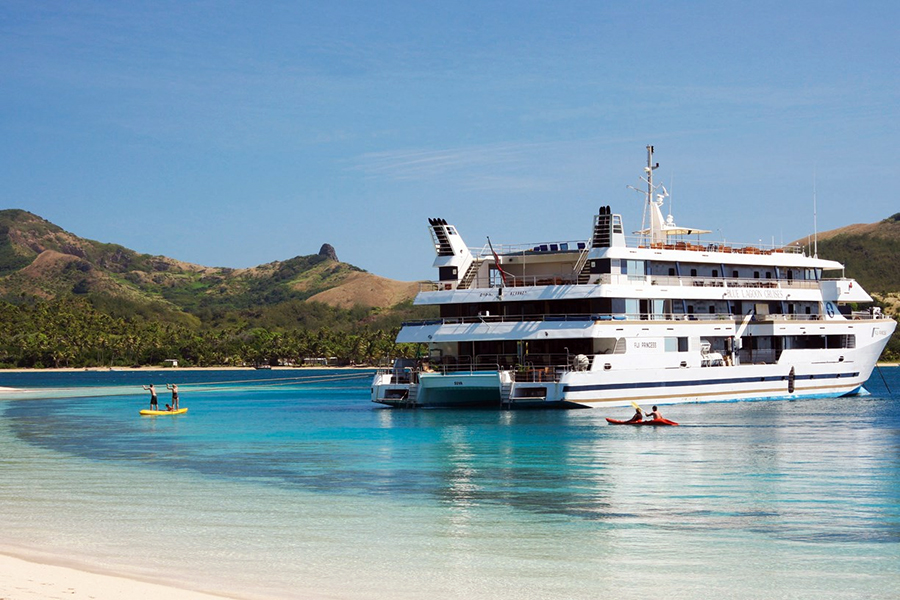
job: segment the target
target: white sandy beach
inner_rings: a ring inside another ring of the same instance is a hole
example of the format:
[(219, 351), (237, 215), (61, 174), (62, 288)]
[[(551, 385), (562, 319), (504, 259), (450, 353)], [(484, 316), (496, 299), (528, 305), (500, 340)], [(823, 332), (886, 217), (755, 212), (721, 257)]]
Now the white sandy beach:
[(33, 562), (11, 556), (0, 554), (0, 600), (50, 600), (59, 599), (84, 600), (222, 600), (226, 597), (151, 583), (110, 575), (98, 574), (67, 567)]

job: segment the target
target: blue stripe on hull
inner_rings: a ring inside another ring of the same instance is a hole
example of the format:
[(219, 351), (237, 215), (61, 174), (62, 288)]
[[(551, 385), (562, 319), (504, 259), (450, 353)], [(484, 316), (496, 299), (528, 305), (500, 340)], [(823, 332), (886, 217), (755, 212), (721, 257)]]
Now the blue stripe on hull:
[[(628, 383), (595, 384), (587, 385), (565, 385), (563, 391), (565, 393), (631, 389), (645, 389), (675, 387), (742, 384), (766, 382), (784, 382), (788, 381), (788, 375), (780, 376), (746, 377), (723, 379), (706, 379), (675, 381), (644, 381)], [(795, 376), (795, 381), (812, 380), (824, 380), (859, 377), (859, 372), (852, 372), (848, 373), (800, 375)]]

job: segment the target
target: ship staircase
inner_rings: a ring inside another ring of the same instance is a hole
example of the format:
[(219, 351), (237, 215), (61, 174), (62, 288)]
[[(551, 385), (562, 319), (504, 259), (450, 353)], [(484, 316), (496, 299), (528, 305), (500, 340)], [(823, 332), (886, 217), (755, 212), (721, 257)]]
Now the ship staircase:
[(403, 403), (403, 408), (416, 408), (418, 404), (417, 402), (419, 387), (420, 386), (416, 384), (410, 385), (406, 396)]
[(501, 406), (502, 409), (511, 409), (515, 401), (513, 394), (514, 382), (510, 381), (511, 382), (501, 382), (500, 386)]
[(576, 275), (576, 283), (580, 285), (584, 285), (589, 283), (590, 275), (590, 269), (587, 260), (590, 250), (590, 246), (583, 249), (573, 270)]
[(480, 260), (473, 260), (464, 276), (457, 286), (457, 289), (469, 289), (474, 281), (479, 270), (480, 264)]
[(592, 249), (601, 248), (606, 248), (612, 246), (612, 214), (609, 206), (600, 207), (599, 213), (594, 218), (593, 229), (590, 242), (580, 255), (573, 270), (578, 284), (588, 284), (591, 275), (588, 260), (589, 253)]

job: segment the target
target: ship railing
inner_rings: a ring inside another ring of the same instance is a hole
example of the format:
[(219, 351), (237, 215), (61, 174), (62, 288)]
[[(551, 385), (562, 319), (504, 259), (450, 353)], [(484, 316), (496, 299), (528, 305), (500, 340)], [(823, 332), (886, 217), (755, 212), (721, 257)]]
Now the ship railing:
[[(606, 313), (549, 315), (545, 314), (527, 315), (485, 315), (473, 317), (449, 317), (434, 319), (402, 322), (402, 327), (411, 327), (489, 323), (510, 323), (539, 321), (548, 322), (564, 322), (581, 323), (585, 325), (601, 322), (612, 321), (618, 322), (625, 321), (705, 321), (742, 320), (744, 315), (721, 312), (713, 313)], [(757, 321), (770, 320), (816, 321), (822, 319), (822, 315), (812, 314), (773, 313), (766, 315), (756, 315), (752, 318)], [(865, 313), (867, 318), (872, 318), (869, 313)]]
[(852, 311), (849, 317), (855, 320), (885, 319), (893, 319), (893, 317), (882, 312), (882, 310), (876, 306), (865, 311)]
[[(768, 244), (761, 241), (744, 243), (720, 241), (707, 241), (671, 240), (667, 243), (650, 243), (645, 236), (625, 236), (627, 247), (706, 252), (719, 252), (731, 254), (765, 255), (778, 254), (805, 254), (805, 247), (798, 245)], [(498, 255), (507, 256), (549, 253), (580, 252), (588, 247), (590, 240), (565, 240), (567, 241), (538, 242), (515, 244), (494, 244), (493, 249)], [(489, 245), (478, 247), (469, 247), (471, 254), (476, 257), (492, 257), (493, 253)]]
[(749, 288), (772, 289), (815, 289), (819, 288), (819, 282), (812, 280), (761, 278), (700, 277), (696, 276), (664, 276), (650, 275), (650, 285), (670, 286), (716, 287), (723, 288)]
[(634, 236), (626, 236), (626, 244), (630, 247), (664, 250), (673, 250), (692, 251), (708, 253), (717, 252), (732, 254), (767, 255), (776, 254), (804, 254), (805, 250), (801, 245), (766, 244), (761, 241), (746, 243), (740, 243), (721, 241), (704, 241), (670, 240), (666, 243), (650, 243), (646, 237)]
[[(681, 286), (731, 288), (793, 289), (818, 289), (819, 281), (782, 278), (743, 278), (661, 275), (646, 275), (612, 274), (607, 273), (599, 276), (596, 283), (603, 285), (625, 285), (644, 284), (648, 282), (652, 285), (665, 286)], [(467, 289), (496, 289), (500, 294), (500, 288), (512, 288), (577, 284), (577, 274), (567, 273), (534, 275), (530, 276), (516, 276), (506, 273), (506, 282), (503, 286), (495, 281), (489, 281), (484, 277), (477, 277)], [(425, 281), (419, 283), (418, 292), (452, 291), (455, 287), (453, 282)]]
[(560, 376), (567, 371), (571, 370), (570, 361), (576, 355), (556, 353), (532, 354), (521, 357), (515, 354), (480, 354), (474, 357), (465, 355), (444, 358), (442, 362), (432, 363), (428, 370), (446, 375), (459, 374), (470, 374), (478, 372), (495, 371), (508, 371), (513, 374), (514, 382), (554, 382), (559, 381)]
[(487, 244), (479, 248), (469, 248), (472, 255), (479, 258), (493, 257), (493, 252), (503, 256), (510, 256), (534, 254), (561, 253), (572, 253), (584, 251), (590, 243), (585, 240), (566, 240), (564, 241), (547, 241), (517, 244), (494, 244), (492, 253), (491, 247)]
[(739, 364), (745, 365), (750, 364), (776, 364), (782, 351), (774, 349), (743, 349), (737, 352)]

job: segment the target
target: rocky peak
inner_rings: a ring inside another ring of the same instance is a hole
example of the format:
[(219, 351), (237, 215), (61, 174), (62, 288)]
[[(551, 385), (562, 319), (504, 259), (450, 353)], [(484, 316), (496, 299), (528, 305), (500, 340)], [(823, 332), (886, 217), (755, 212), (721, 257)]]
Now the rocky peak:
[(322, 256), (335, 261), (339, 261), (335, 251), (334, 247), (327, 243), (326, 243), (321, 246), (318, 255)]

